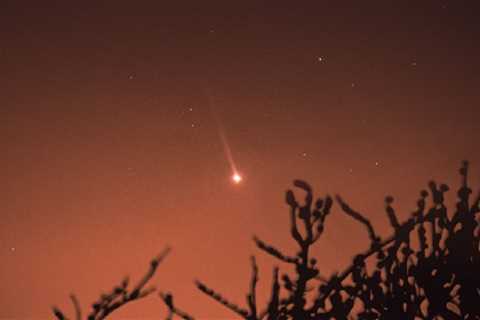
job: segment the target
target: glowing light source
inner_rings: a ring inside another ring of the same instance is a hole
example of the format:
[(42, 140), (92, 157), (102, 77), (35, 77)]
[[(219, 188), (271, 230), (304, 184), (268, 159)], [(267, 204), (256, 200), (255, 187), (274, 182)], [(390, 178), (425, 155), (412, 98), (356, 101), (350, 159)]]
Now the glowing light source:
[(237, 173), (234, 173), (232, 177), (233, 182), (237, 184), (238, 184), (242, 181), (242, 177)]

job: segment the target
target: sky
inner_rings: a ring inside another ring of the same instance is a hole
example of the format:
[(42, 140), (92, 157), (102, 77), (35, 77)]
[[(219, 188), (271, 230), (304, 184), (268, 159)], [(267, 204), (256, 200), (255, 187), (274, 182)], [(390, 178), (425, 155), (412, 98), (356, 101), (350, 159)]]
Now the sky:
[[(474, 1), (310, 1), (300, 2), (234, 1), (105, 1), (85, 2), (4, 0), (0, 6), (0, 216), (0, 319), (50, 319), (52, 304), (73, 315), (68, 295), (75, 292), (84, 310), (103, 292), (114, 287), (126, 274), (137, 280), (148, 268), (149, 261), (168, 244), (173, 249), (151, 282), (162, 291), (171, 291), (178, 306), (201, 319), (227, 319), (235, 316), (195, 288), (192, 281), (198, 278), (242, 306), (249, 286), (250, 254), (259, 258), (261, 301), (267, 299), (274, 260), (255, 249), (253, 235), (294, 254), (295, 245), (288, 235), (288, 208), (283, 197), (297, 177), (311, 183), (316, 196), (340, 194), (354, 208), (366, 215), (383, 236), (390, 233), (384, 208), (384, 196), (393, 194), (400, 219), (410, 216), (420, 191), (432, 179), (449, 184), (454, 191), (460, 184), (458, 169), (465, 158), (471, 162), (471, 180), (476, 191), (480, 181), (479, 121), (480, 51), (478, 19), (480, 6)], [(369, 246), (366, 230), (344, 215), (336, 204), (314, 252), (322, 274), (326, 276), (347, 266), (353, 254)], [(158, 296), (152, 296), (115, 312), (111, 319), (162, 318), (166, 310)], [(235, 170), (243, 178), (239, 184), (231, 180)]]

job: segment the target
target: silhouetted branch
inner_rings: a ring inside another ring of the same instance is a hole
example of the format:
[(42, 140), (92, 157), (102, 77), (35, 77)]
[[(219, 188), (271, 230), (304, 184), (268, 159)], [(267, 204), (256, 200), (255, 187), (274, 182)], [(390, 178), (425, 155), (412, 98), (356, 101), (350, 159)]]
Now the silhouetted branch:
[(141, 291), (148, 281), (152, 278), (156, 271), (159, 265), (169, 253), (171, 250), (168, 246), (166, 249), (155, 258), (151, 261), (150, 268), (143, 278), (142, 278), (134, 288), (131, 296), (140, 295)]
[(251, 320), (257, 320), (257, 316), (256, 295), (256, 287), (258, 280), (258, 267), (256, 263), (255, 258), (253, 255), (251, 258), (252, 273), (250, 287), (250, 292), (247, 296), (247, 301), (249, 306), (250, 312), (249, 316)]
[(394, 210), (392, 206), (391, 205), (393, 202), (393, 197), (389, 196), (385, 198), (386, 207), (386, 211), (389, 219), (390, 225), (395, 229), (393, 230), (398, 230), (400, 226)]
[(277, 320), (279, 315), (279, 309), (280, 289), (280, 285), (278, 279), (278, 274), (279, 270), (278, 267), (275, 267), (273, 273), (273, 278), (272, 285), (271, 296), (267, 309), (263, 312), (261, 314), (259, 319), (263, 319), (267, 314), (268, 316), (268, 320)]
[(305, 203), (305, 207), (310, 207), (312, 203), (313, 197), (312, 193), (312, 189), (310, 185), (304, 181), (302, 180), (297, 179), (293, 181), (294, 186), (295, 186), (302, 189), (306, 192)]
[(195, 320), (195, 318), (187, 313), (181, 310), (177, 307), (175, 307), (173, 300), (173, 296), (169, 293), (161, 293), (160, 291), (159, 295), (162, 299), (168, 308), (168, 313), (166, 319), (167, 320), (171, 320), (173, 319), (173, 315), (176, 315), (185, 320)]
[(52, 308), (54, 314), (57, 318), (59, 320), (68, 320), (70, 319), (66, 317), (61, 311), (61, 310), (54, 306)]
[(200, 281), (196, 280), (195, 283), (198, 289), (206, 294), (226, 307), (244, 318), (248, 320), (249, 314), (247, 310), (240, 307), (236, 304), (230, 302), (225, 298), (221, 295), (208, 287)]
[(355, 211), (344, 202), (342, 198), (338, 195), (336, 197), (337, 201), (341, 206), (342, 210), (347, 214), (356, 220), (365, 225), (368, 231), (370, 240), (371, 240), (372, 244), (377, 243), (380, 239), (375, 233), (374, 229), (369, 220), (365, 218), (359, 213)]
[[(167, 247), (166, 249), (151, 261), (149, 270), (147, 272), (133, 289), (129, 292), (127, 289), (129, 281), (128, 277), (123, 280), (120, 285), (115, 287), (110, 294), (102, 294), (97, 302), (93, 303), (92, 308), (93, 309), (87, 317), (88, 320), (100, 320), (104, 319), (114, 311), (128, 303), (134, 301), (139, 300), (153, 293), (157, 289), (151, 287), (144, 289), (144, 287), (153, 276), (155, 273), (159, 265), (168, 254), (171, 248)], [(81, 319), (81, 309), (77, 299), (73, 294), (70, 297), (74, 306), (77, 320)], [(53, 314), (60, 320), (69, 320), (57, 307), (53, 307)]]
[(79, 302), (77, 298), (73, 293), (72, 295), (71, 293), (70, 298), (74, 307), (76, 316), (76, 320), (81, 320), (82, 316), (81, 308)]
[(297, 263), (298, 259), (299, 258), (289, 257), (285, 255), (279, 250), (270, 245), (268, 245), (264, 242), (255, 236), (254, 235), (253, 239), (258, 248), (275, 257), (287, 263), (291, 263), (293, 264)]
[(292, 237), (296, 240), (299, 245), (303, 245), (303, 239), (301, 235), (298, 230), (296, 213), (298, 206), (298, 205), (294, 199), (292, 202), (293, 195), (292, 191), (288, 190), (287, 193), (287, 201), (290, 205), (290, 230)]

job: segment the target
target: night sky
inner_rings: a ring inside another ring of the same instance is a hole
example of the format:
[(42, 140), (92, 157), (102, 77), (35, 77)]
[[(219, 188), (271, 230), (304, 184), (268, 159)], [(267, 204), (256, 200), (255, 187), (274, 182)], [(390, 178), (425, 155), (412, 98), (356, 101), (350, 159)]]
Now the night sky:
[[(135, 280), (148, 269), (149, 261), (168, 244), (174, 248), (151, 282), (163, 291), (173, 291), (177, 305), (199, 318), (216, 319), (235, 316), (195, 288), (192, 280), (199, 278), (243, 306), (250, 275), (249, 255), (257, 254), (264, 302), (268, 296), (273, 260), (258, 251), (251, 240), (253, 235), (293, 253), (295, 243), (288, 237), (288, 209), (283, 195), (297, 177), (309, 182), (318, 196), (341, 194), (351, 206), (369, 217), (382, 235), (389, 233), (383, 198), (393, 194), (400, 217), (405, 218), (413, 211), (420, 190), (432, 179), (449, 184), (455, 190), (461, 181), (457, 171), (463, 159), (470, 160), (475, 191), (480, 184), (480, 149), (478, 145), (480, 112), (480, 47), (479, 6), (477, 1), (293, 1), (247, 4), (242, 1), (96, 1), (91, 4), (61, 1), (2, 1), (0, 5), (0, 262), (0, 319), (51, 319), (50, 306), (57, 305), (73, 316), (68, 294), (76, 293), (85, 311), (101, 292), (109, 290), (129, 273)], [(369, 246), (367, 232), (335, 206), (315, 251), (324, 276), (349, 264), (352, 254)], [(162, 318), (166, 309), (157, 295), (114, 312), (113, 319)], [(232, 182), (233, 164), (243, 180), (238, 183)]]

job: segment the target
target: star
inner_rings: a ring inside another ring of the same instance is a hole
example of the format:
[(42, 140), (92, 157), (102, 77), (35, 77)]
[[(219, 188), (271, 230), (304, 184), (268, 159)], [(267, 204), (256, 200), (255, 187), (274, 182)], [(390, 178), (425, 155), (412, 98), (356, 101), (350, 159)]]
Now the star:
[(237, 173), (235, 173), (232, 177), (232, 179), (235, 184), (238, 184), (242, 181), (242, 177)]
[(127, 169), (127, 175), (130, 176), (136, 176), (136, 173), (134, 169), (135, 168), (129, 167)]

